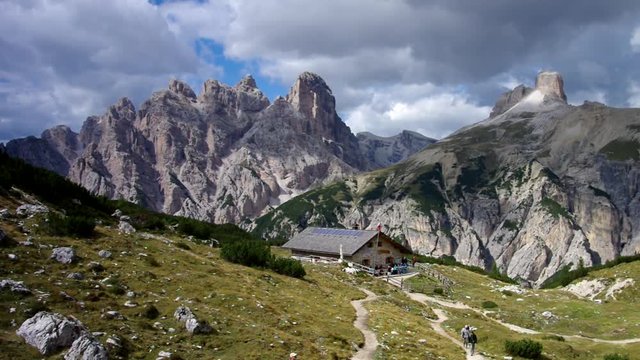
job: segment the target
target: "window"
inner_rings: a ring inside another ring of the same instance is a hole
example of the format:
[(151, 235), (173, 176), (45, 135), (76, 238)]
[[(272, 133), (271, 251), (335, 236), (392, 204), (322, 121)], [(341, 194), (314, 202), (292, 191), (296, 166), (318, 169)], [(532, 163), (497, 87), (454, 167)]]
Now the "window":
[(372, 246), (373, 248), (373, 242), (368, 242), (367, 245), (367, 247), (371, 248)]
[(382, 247), (383, 246), (383, 242), (379, 241), (378, 242), (378, 247)]
[(370, 266), (370, 260), (368, 259), (363, 259), (362, 261), (362, 265), (366, 266)]

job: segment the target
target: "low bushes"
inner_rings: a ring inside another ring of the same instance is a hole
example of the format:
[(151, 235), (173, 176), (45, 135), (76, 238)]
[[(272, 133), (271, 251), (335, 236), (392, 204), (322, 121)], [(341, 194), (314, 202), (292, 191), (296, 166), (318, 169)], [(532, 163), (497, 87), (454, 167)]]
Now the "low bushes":
[(629, 360), (629, 356), (616, 353), (611, 353), (613, 354), (606, 354), (603, 360)]
[(495, 308), (499, 306), (495, 303), (496, 302), (491, 301), (483, 301), (482, 303), (482, 307), (486, 309)]
[(538, 359), (541, 355), (543, 346), (541, 343), (528, 339), (524, 339), (515, 341), (505, 340), (505, 349), (507, 353), (513, 356), (519, 356), (528, 359)]
[(228, 261), (251, 267), (260, 268), (269, 268), (280, 274), (298, 278), (303, 278), (306, 273), (300, 261), (288, 258), (279, 258), (272, 255), (268, 243), (263, 241), (250, 240), (248, 241), (226, 242), (222, 244), (221, 251), (221, 256)]
[(64, 217), (55, 213), (50, 213), (45, 227), (47, 234), (55, 236), (66, 236), (89, 237), (93, 236), (95, 225), (95, 220), (82, 216), (68, 216)]

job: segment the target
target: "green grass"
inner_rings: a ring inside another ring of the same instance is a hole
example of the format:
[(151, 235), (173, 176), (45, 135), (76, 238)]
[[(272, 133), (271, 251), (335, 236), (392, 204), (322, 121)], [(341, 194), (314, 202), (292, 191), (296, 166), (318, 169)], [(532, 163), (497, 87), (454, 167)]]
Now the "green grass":
[(636, 161), (640, 159), (640, 143), (635, 140), (631, 140), (617, 139), (610, 142), (600, 149), (599, 153), (603, 154), (610, 160), (617, 161), (621, 161), (632, 160)]
[(563, 217), (567, 219), (571, 220), (571, 217), (567, 209), (552, 199), (547, 197), (546, 197), (541, 200), (540, 205), (550, 214), (555, 218)]

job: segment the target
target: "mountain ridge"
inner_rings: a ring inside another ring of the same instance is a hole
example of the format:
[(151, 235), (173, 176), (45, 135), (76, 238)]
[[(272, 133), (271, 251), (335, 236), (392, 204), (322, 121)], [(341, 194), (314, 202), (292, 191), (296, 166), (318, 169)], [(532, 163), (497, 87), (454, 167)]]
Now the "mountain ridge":
[(381, 167), (400, 160), (431, 143), (431, 139), (413, 133), (369, 143), (365, 148), (335, 112), (335, 100), (329, 87), (320, 76), (307, 72), (300, 75), (286, 97), (277, 98), (272, 104), (258, 88), (254, 78), (248, 75), (232, 87), (215, 80), (206, 80), (198, 95), (184, 82), (172, 79), (167, 89), (156, 92), (136, 110), (130, 99), (122, 98), (102, 115), (88, 117), (78, 135), (65, 126), (58, 126), (44, 131), (40, 139), (34, 138), (12, 140), (5, 145), (8, 153), (68, 177), (96, 194), (133, 201), (155, 210), (219, 223), (230, 222), (247, 226), (253, 218), (293, 196), (316, 186), (362, 171)]

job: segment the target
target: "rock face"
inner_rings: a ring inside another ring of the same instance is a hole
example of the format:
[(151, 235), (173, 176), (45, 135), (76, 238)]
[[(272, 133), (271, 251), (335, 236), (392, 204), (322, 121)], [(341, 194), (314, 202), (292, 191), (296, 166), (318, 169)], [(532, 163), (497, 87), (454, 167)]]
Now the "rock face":
[(564, 84), (562, 76), (558, 72), (544, 71), (538, 74), (536, 81), (535, 88), (543, 93), (547, 96), (556, 98), (566, 102), (567, 98), (563, 88)]
[[(255, 221), (260, 224), (255, 231), (267, 237), (288, 237), (309, 225), (372, 228), (379, 222), (385, 225), (390, 235), (406, 242), (414, 251), (431, 256), (452, 255), (464, 263), (490, 269), (495, 264), (501, 272), (538, 286), (563, 267), (589, 266), (606, 262), (622, 255), (632, 255), (640, 252), (640, 195), (635, 189), (640, 177), (640, 113), (638, 109), (616, 109), (589, 102), (577, 107), (566, 104), (561, 77), (554, 73), (541, 73), (538, 77), (536, 89), (532, 91), (523, 86), (502, 97), (494, 109), (494, 116), (457, 132), (393, 167), (355, 176), (327, 187), (319, 188), (296, 199), (294, 204), (286, 203)], [(330, 206), (323, 199), (334, 199)]]
[(18, 336), (22, 337), (29, 344), (37, 348), (40, 353), (44, 355), (50, 355), (60, 349), (70, 346), (80, 335), (85, 330), (80, 323), (74, 320), (70, 320), (60, 314), (41, 311), (25, 321), (16, 332)]
[(531, 88), (523, 85), (519, 85), (512, 90), (504, 93), (499, 99), (496, 103), (491, 112), (490, 115), (491, 118), (495, 117), (503, 113), (515, 105), (534, 90)]
[(391, 140), (372, 141), (367, 136), (363, 147), (336, 113), (334, 96), (323, 79), (313, 73), (302, 73), (285, 98), (278, 98), (273, 103), (258, 89), (255, 79), (248, 75), (233, 87), (214, 80), (207, 80), (198, 96), (185, 82), (171, 80), (167, 89), (155, 93), (136, 110), (130, 100), (123, 98), (109, 108), (104, 115), (88, 117), (78, 135), (64, 125), (45, 131), (40, 139), (32, 138), (13, 140), (6, 145), (8, 152), (38, 166), (48, 168), (66, 176), (94, 193), (116, 199), (126, 199), (157, 211), (218, 222), (233, 222), (249, 228), (253, 219), (294, 196), (314, 187), (366, 170), (374, 169), (402, 159), (419, 150), (426, 141), (414, 133), (405, 133)]
[(31, 294), (31, 290), (24, 286), (24, 282), (20, 281), (16, 281), (9, 279), (2, 279), (4, 280), (0, 280), (0, 290), (7, 290), (14, 293), (22, 295), (27, 295)]
[(423, 149), (430, 144), (436, 142), (436, 140), (411, 131), (405, 130), (400, 134), (390, 137), (379, 137), (368, 132), (358, 133), (357, 138), (359, 142), (360, 151), (369, 161), (371, 169), (387, 167), (397, 163), (415, 153)]

